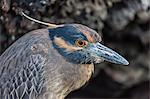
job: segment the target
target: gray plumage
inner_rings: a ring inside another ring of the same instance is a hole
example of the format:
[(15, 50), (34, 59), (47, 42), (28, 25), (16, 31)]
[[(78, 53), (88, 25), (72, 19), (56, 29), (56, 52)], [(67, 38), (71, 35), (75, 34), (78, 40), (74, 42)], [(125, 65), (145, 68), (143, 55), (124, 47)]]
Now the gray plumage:
[(69, 93), (74, 90), (79, 88), (83, 85), (89, 80), (91, 75), (94, 70), (94, 68), (93, 64), (90, 64), (86, 66), (84, 65), (76, 65), (66, 61), (54, 48), (51, 41), (49, 37), (49, 33), (48, 29), (40, 29), (30, 32), (22, 37), (9, 47), (0, 57), (0, 99), (62, 99)]

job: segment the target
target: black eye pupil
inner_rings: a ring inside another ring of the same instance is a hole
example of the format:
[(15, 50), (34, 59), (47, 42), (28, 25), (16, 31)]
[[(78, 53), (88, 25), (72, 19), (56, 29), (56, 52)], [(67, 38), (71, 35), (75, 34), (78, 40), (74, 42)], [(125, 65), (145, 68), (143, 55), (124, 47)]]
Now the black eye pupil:
[(81, 45), (85, 44), (81, 41), (78, 41), (79, 46), (80, 45)]

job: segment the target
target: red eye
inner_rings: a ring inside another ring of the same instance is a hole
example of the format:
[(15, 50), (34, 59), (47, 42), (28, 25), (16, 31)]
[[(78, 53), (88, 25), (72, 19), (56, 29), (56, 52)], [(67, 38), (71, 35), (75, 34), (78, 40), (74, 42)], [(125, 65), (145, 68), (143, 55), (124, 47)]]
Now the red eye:
[(81, 40), (82, 39), (77, 39), (75, 43), (77, 46), (82, 47), (87, 45), (87, 41)]

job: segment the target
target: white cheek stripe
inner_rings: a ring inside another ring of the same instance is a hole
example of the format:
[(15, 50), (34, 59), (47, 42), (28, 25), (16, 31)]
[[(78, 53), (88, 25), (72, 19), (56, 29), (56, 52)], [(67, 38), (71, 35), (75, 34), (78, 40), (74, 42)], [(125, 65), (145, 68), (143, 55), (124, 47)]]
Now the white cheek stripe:
[(68, 51), (74, 51), (84, 49), (82, 47), (78, 47), (71, 45), (70, 45), (65, 41), (61, 38), (59, 37), (54, 37), (54, 43), (61, 48), (67, 49), (65, 50)]

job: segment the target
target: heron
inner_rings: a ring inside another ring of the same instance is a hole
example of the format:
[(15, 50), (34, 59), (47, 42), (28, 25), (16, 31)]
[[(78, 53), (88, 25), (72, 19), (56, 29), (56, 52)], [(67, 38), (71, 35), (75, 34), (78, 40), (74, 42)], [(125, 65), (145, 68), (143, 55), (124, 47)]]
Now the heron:
[(94, 72), (94, 64), (97, 64), (106, 61), (117, 64), (124, 65), (128, 65), (129, 63), (128, 61), (116, 52), (109, 48), (101, 44), (102, 39), (100, 35), (94, 30), (84, 25), (80, 24), (63, 24), (59, 25), (48, 23), (34, 19), (28, 16), (22, 12), (23, 16), (31, 20), (48, 26), (47, 28), (38, 29), (27, 33), (16, 41), (7, 49), (5, 51), (0, 57), (0, 99), (63, 99), (71, 92), (78, 89), (86, 83), (91, 77)]

